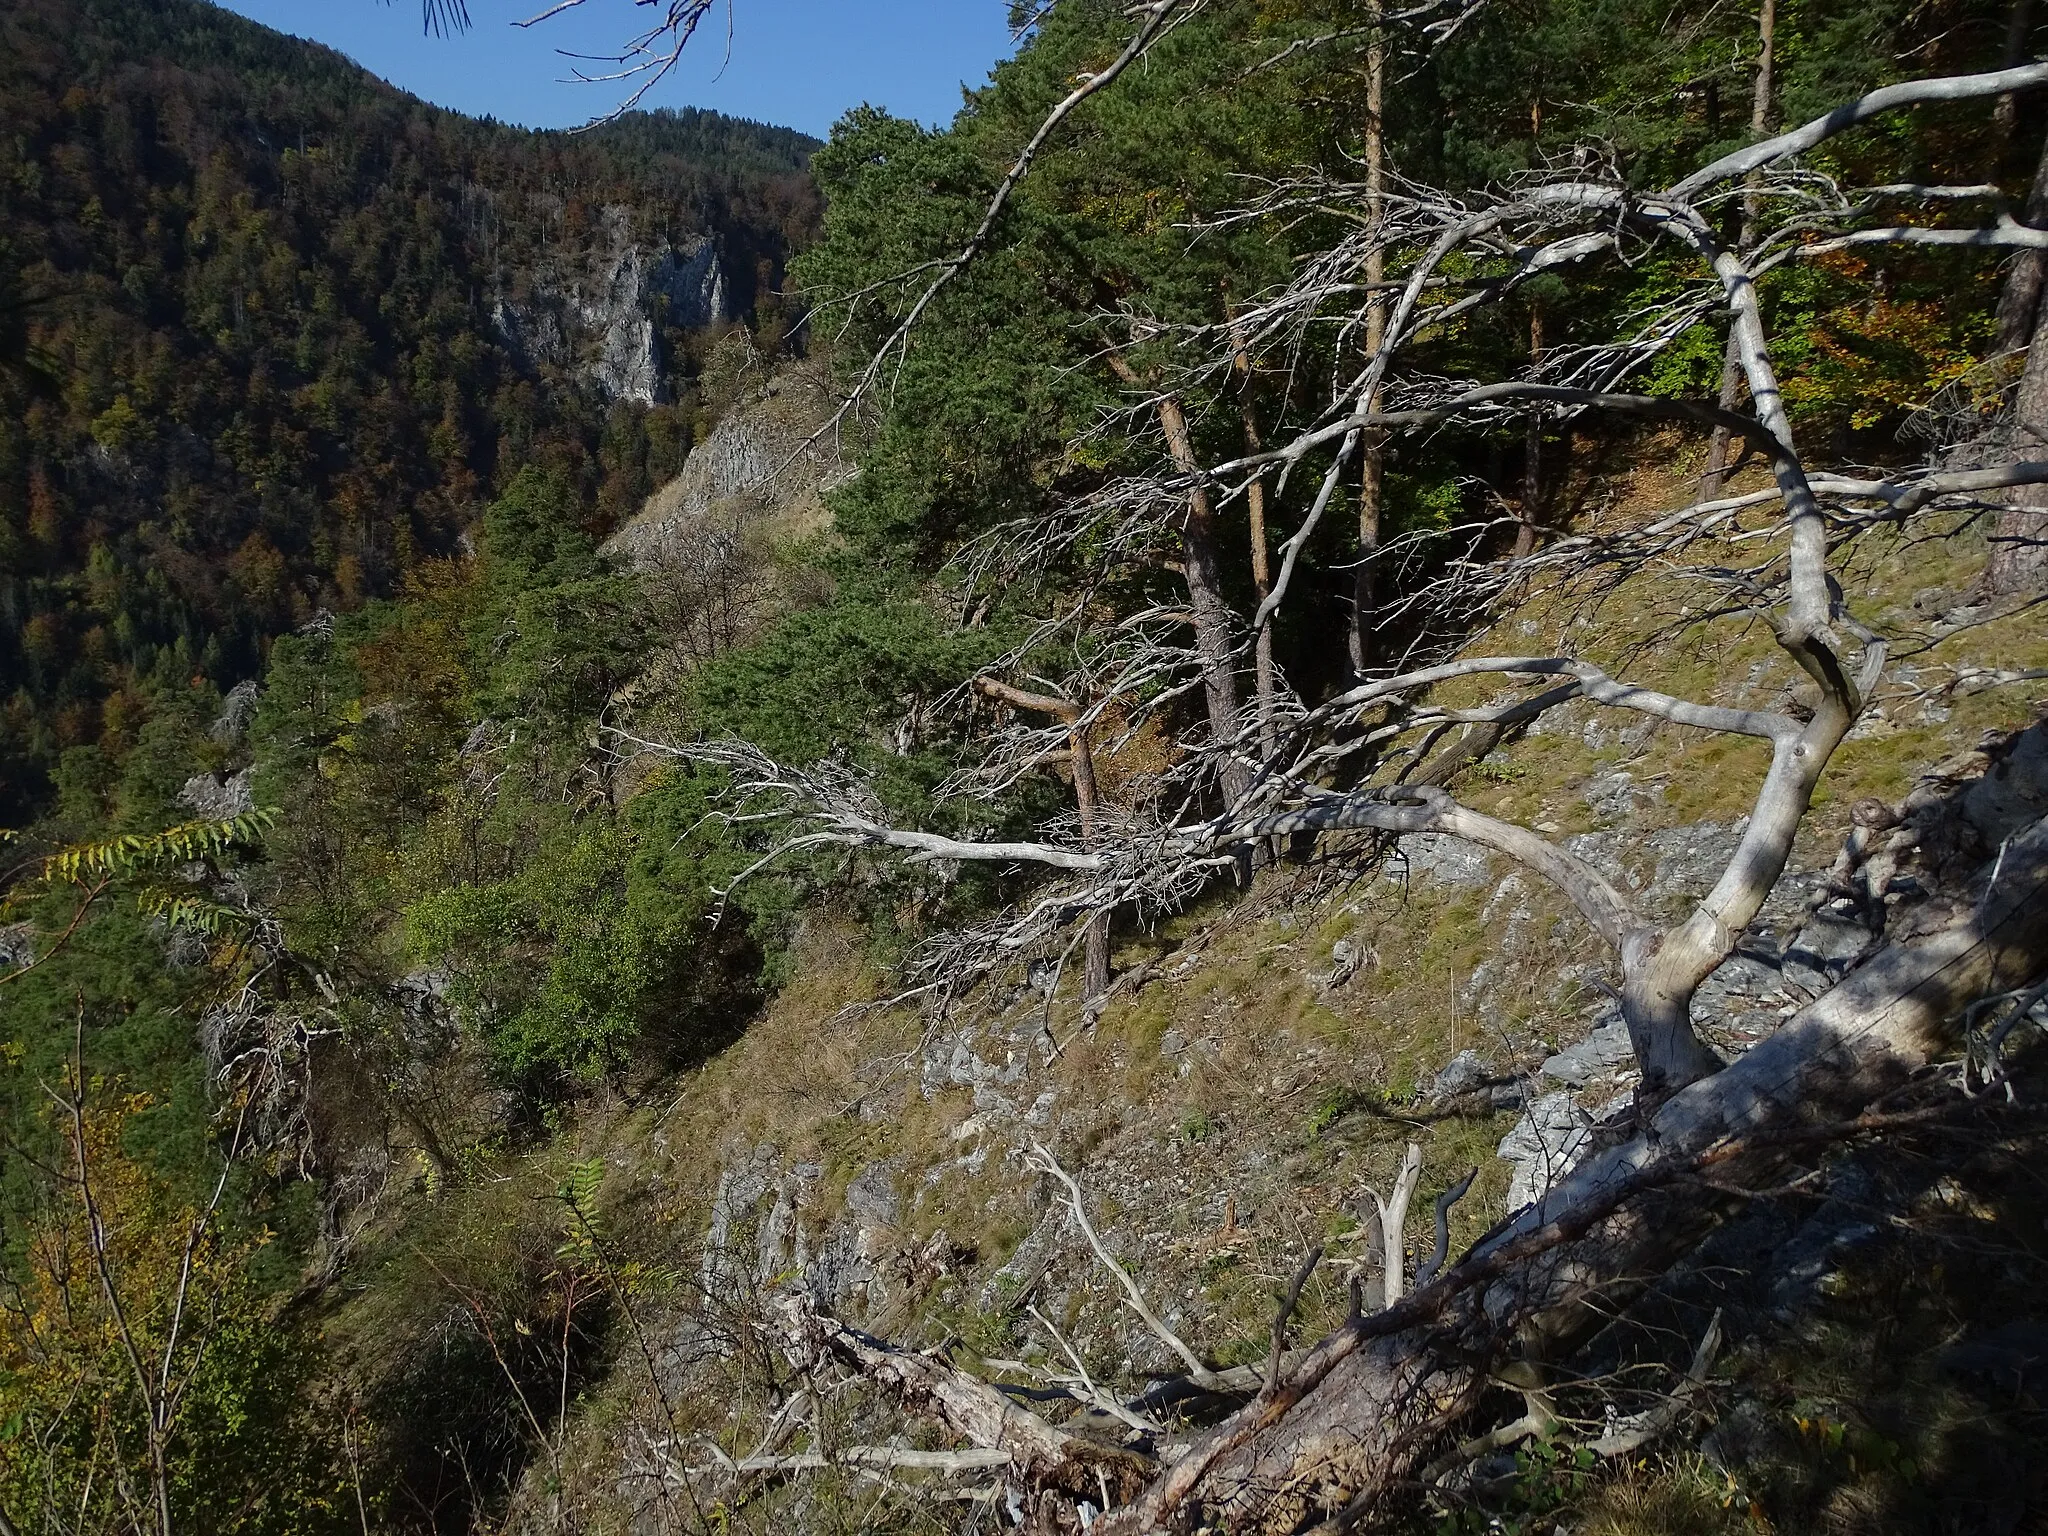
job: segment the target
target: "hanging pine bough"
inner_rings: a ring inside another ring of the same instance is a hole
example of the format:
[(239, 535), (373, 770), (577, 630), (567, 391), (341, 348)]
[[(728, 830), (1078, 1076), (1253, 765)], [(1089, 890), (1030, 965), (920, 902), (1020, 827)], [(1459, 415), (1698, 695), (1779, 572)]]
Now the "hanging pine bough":
[[(1884, 1126), (1884, 1100), (1954, 1041), (1967, 1006), (2032, 980), (2048, 958), (2048, 821), (2016, 828), (1940, 919), (1889, 945), (1731, 1066), (1695, 1034), (1690, 1009), (1701, 982), (1730, 956), (1783, 873), (1823, 775), (1886, 672), (1887, 643), (1848, 611), (1832, 567), (1863, 532), (1944, 509), (1963, 522), (1995, 511), (1997, 490), (2048, 483), (2048, 463), (1984, 443), (1935, 465), (1880, 478), (1816, 472), (1797, 444), (1756, 280), (1777, 266), (1854, 245), (2043, 247), (2048, 235), (2012, 220), (1986, 186), (1843, 187), (1796, 158), (1857, 125), (1918, 105), (1989, 100), (2048, 82), (2048, 64), (1893, 85), (1705, 166), (1658, 192), (1636, 191), (1592, 152), (1474, 206), (1414, 184), (1365, 189), (1315, 178), (1284, 185), (1244, 217), (1328, 211), (1351, 233), (1227, 327), (1178, 334), (1179, 374), (1130, 377), (1133, 416), (1163, 423), (1159, 471), (1119, 482), (1050, 520), (1000, 529), (964, 557), (973, 583), (1015, 583), (1084, 546), (1110, 567), (1183, 547), (1200, 514), (1301, 475), (1318, 477), (1255, 609), (1188, 643), (1184, 613), (1146, 612), (1102, 632), (1084, 592), (991, 669), (1077, 706), (1044, 722), (1012, 721), (987, 759), (948, 786), (963, 804), (987, 799), (1080, 733), (1134, 732), (1200, 691), (1211, 706), (1144, 804), (1021, 840), (979, 841), (890, 826), (868, 781), (840, 763), (792, 769), (739, 742), (671, 743), (614, 732), (624, 750), (664, 752), (730, 773), (733, 820), (789, 826), (763, 862), (824, 845), (889, 851), (917, 862), (988, 862), (1053, 870), (1057, 881), (981, 930), (934, 939), (912, 963), (911, 990), (946, 1006), (1024, 954), (1072, 944), (1106, 912), (1172, 910), (1272, 837), (1437, 833), (1498, 853), (1553, 884), (1614, 953), (1623, 1015), (1642, 1076), (1635, 1136), (1601, 1154), (1419, 1287), (1290, 1358), (1282, 1308), (1271, 1369), (1245, 1407), (1193, 1442), (1082, 1443), (940, 1361), (908, 1355), (796, 1308), (785, 1321), (793, 1352), (855, 1369), (984, 1450), (1003, 1450), (1010, 1511), (1029, 1530), (1284, 1530), (1364, 1520), (1443, 1451), (1506, 1361), (1537, 1362), (1568, 1348), (1698, 1240), (1719, 1209), (1702, 1187), (1758, 1187), (1834, 1139)], [(1567, 655), (1415, 657), (1313, 706), (1278, 684), (1254, 711), (1216, 709), (1219, 669), (1235, 674), (1292, 599), (1299, 559), (1368, 445), (1389, 435), (1508, 423), (1539, 408), (1554, 422), (1610, 416), (1724, 430), (1770, 466), (1772, 490), (1696, 501), (1627, 531), (1562, 537), (1511, 563), (1479, 559), (1491, 527), (1467, 528), (1471, 552), (1379, 614), (1443, 645), (1533, 590), (1602, 590), (1655, 562), (1707, 583), (1723, 616), (1762, 622), (1806, 682), (1792, 708), (1731, 708), (1682, 699)], [(1771, 758), (1732, 859), (1681, 922), (1660, 926), (1589, 862), (1535, 830), (1459, 804), (1430, 755), (1458, 727), (1483, 746), (1573, 701), (1768, 744)], [(1417, 340), (1548, 275), (1675, 249), (1699, 280), (1604, 343), (1547, 348), (1518, 376), (1492, 381), (1433, 378), (1402, 366)], [(1193, 464), (1173, 429), (1171, 401), (1260, 357), (1287, 361), (1320, 334), (1365, 335), (1366, 308), (1392, 297), (1358, 366), (1252, 452), (1222, 464)], [(1724, 315), (1754, 411), (1633, 391), (1627, 381), (1697, 323)], [(1495, 677), (1521, 693), (1477, 709), (1433, 702), (1440, 684)], [(1759, 203), (1746, 240), (1726, 243), (1708, 214), (1736, 188)], [(1748, 566), (1683, 567), (1688, 552), (1711, 544), (1757, 550)], [(1526, 1418), (1488, 1438), (1542, 1424), (1542, 1384), (1532, 1381)], [(1050, 654), (1078, 658), (1066, 675), (1043, 675)], [(1744, 524), (1743, 513), (1776, 504), (1768, 523)]]

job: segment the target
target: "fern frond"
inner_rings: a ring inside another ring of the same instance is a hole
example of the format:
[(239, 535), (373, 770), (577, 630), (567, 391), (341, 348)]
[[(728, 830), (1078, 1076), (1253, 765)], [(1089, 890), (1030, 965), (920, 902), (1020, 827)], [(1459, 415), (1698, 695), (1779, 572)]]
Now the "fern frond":
[(224, 931), (248, 927), (254, 920), (250, 913), (187, 893), (156, 889), (142, 891), (138, 897), (138, 905), (145, 914), (160, 919), (172, 928), (199, 932), (211, 937), (219, 937)]
[(601, 1236), (598, 1224), (595, 1203), (605, 1177), (607, 1165), (602, 1157), (571, 1164), (568, 1179), (558, 1188), (557, 1196), (567, 1208), (563, 1242), (557, 1251), (557, 1257), (572, 1263), (588, 1265), (598, 1261), (597, 1243)]
[(280, 813), (276, 808), (263, 808), (230, 818), (185, 823), (154, 833), (130, 833), (67, 847), (44, 859), (40, 878), (45, 885), (103, 880), (219, 854), (230, 848), (255, 842), (274, 825)]

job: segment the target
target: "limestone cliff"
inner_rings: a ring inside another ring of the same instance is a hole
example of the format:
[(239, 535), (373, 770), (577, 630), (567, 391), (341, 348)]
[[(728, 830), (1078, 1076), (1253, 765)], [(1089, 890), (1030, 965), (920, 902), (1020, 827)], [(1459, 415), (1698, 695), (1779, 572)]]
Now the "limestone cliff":
[(493, 303), (492, 322), (499, 339), (520, 366), (532, 372), (547, 368), (570, 372), (591, 382), (605, 398), (654, 405), (668, 400), (667, 368), (661, 336), (663, 325), (699, 329), (735, 318), (717, 245), (709, 236), (692, 236), (677, 244), (647, 239), (634, 229), (629, 210), (610, 206), (604, 211), (601, 237), (584, 256), (537, 275), (523, 296), (500, 294)]
[(740, 370), (742, 385), (750, 377), (759, 381), (743, 392), (703, 443), (693, 451), (679, 476), (658, 491), (613, 537), (605, 549), (645, 565), (678, 555), (701, 536), (708, 520), (718, 518), (773, 524), (783, 533), (809, 531), (824, 521), (822, 494), (850, 472), (833, 433), (813, 438), (830, 419), (834, 403), (822, 365), (808, 360), (770, 373), (766, 364), (749, 354)]

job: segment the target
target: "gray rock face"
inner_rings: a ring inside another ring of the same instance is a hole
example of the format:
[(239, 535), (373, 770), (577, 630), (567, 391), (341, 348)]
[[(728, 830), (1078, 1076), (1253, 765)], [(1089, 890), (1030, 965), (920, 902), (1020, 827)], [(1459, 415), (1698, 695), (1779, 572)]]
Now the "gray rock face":
[(738, 1250), (745, 1228), (764, 1199), (776, 1186), (779, 1155), (773, 1147), (763, 1145), (731, 1161), (722, 1168), (712, 1202), (711, 1217), (706, 1240), (702, 1280), (707, 1291), (719, 1296), (746, 1282), (749, 1267), (740, 1260)]
[(845, 1197), (847, 1209), (859, 1224), (864, 1238), (871, 1231), (892, 1229), (901, 1222), (901, 1203), (895, 1187), (895, 1169), (885, 1161), (867, 1164), (848, 1186)]
[(1543, 1062), (1540, 1070), (1543, 1075), (1573, 1087), (1579, 1087), (1598, 1078), (1615, 1076), (1633, 1067), (1633, 1054), (1626, 1026), (1617, 1007), (1611, 1006), (1601, 1014), (1599, 1023), (1584, 1040), (1551, 1056)]
[(1582, 795), (1589, 807), (1605, 822), (1625, 821), (1636, 812), (1637, 808), (1662, 802), (1664, 795), (1663, 785), (1639, 785), (1627, 771), (1618, 770), (1593, 777), (1585, 785)]
[(24, 921), (0, 927), (0, 975), (25, 967), (34, 961), (36, 954), (36, 941), (34, 924)]
[(799, 1279), (820, 1307), (833, 1311), (872, 1306), (887, 1292), (886, 1272), (900, 1267), (898, 1248), (902, 1208), (895, 1184), (899, 1165), (886, 1161), (867, 1164), (847, 1188), (844, 1214), (820, 1226), (815, 1214), (824, 1174), (823, 1164), (799, 1162), (783, 1168), (776, 1148), (765, 1145), (741, 1151), (723, 1166), (713, 1201), (701, 1281), (712, 1296), (736, 1296), (778, 1280)]
[(223, 780), (210, 773), (197, 774), (186, 781), (175, 800), (178, 805), (192, 811), (201, 819), (218, 821), (248, 814), (255, 809), (250, 782), (251, 769), (245, 768)]
[[(1492, 878), (1491, 863), (1485, 851), (1467, 842), (1440, 833), (1423, 833), (1402, 836), (1399, 848), (1410, 871), (1446, 885), (1477, 886), (1488, 884)], [(1388, 878), (1400, 878), (1403, 872), (1399, 867), (1389, 866)]]
[(534, 373), (543, 365), (564, 365), (570, 356), (562, 321), (559, 298), (552, 290), (541, 290), (525, 301), (515, 301), (499, 295), (492, 307), (493, 332), (521, 370)]
[(1497, 1154), (1513, 1168), (1506, 1206), (1512, 1212), (1535, 1202), (1564, 1177), (1592, 1144), (1591, 1123), (1569, 1092), (1556, 1092), (1537, 1099), (1499, 1144)]
[(1018, 1105), (1012, 1093), (1023, 1080), (1030, 1065), (1031, 1047), (1023, 1030), (1011, 1036), (996, 1031), (985, 1037), (971, 1026), (954, 1036), (934, 1041), (924, 1056), (921, 1074), (921, 1089), (928, 1099), (946, 1087), (963, 1087), (971, 1089), (973, 1109), (980, 1115), (1017, 1113)]
[(689, 456), (680, 475), (656, 493), (606, 545), (606, 551), (654, 568), (688, 558), (691, 551), (726, 523), (741, 526), (792, 513), (801, 521), (803, 512), (849, 472), (833, 442), (811, 438), (832, 412), (832, 396), (820, 369), (804, 363), (781, 372), (735, 404)]
[(1477, 1051), (1467, 1049), (1458, 1053), (1437, 1076), (1430, 1090), (1430, 1097), (1440, 1103), (1473, 1091), (1486, 1084), (1490, 1075), (1486, 1064)]
[(606, 208), (602, 240), (586, 259), (583, 270), (565, 279), (542, 277), (522, 299), (501, 295), (493, 303), (492, 322), (500, 341), (520, 367), (532, 372), (544, 366), (573, 369), (592, 381), (606, 398), (654, 405), (667, 400), (660, 328), (667, 324), (699, 329), (733, 317), (726, 280), (714, 241), (701, 235), (677, 245), (637, 239), (625, 208)]
[(222, 708), (209, 730), (210, 738), (223, 746), (234, 747), (242, 743), (255, 716), (261, 697), (261, 686), (251, 678), (238, 684), (224, 697)]

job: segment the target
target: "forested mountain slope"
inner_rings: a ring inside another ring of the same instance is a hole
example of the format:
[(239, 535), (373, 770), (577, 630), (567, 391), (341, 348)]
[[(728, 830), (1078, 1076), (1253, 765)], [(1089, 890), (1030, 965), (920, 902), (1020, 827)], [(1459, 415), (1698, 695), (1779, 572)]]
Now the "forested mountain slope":
[(343, 58), (194, 1), (26, 0), (0, 16), (0, 272), (16, 361), (0, 388), (0, 817), (43, 799), (61, 753), (89, 746), (118, 761), (161, 693), (203, 682), (225, 689), (258, 673), (272, 636), (395, 590), (420, 559), (449, 554), (484, 502), (523, 464), (547, 462), (575, 484), (579, 520), (600, 531), (678, 469), (698, 420), (691, 385), (707, 329), (776, 305), (783, 261), (816, 216), (802, 135), (700, 114), (637, 114), (587, 136), (522, 132), (445, 113), (382, 85)]
[[(615, 165), (671, 186), (663, 135), (725, 128), (635, 119), (599, 141), (533, 140), (430, 116), (387, 144), (538, 147), (555, 169), (468, 204), (420, 179), (357, 221), (391, 305), (303, 323), (364, 340), (348, 422), (384, 422), (468, 355), (457, 415), (521, 401), (451, 491), (431, 442), (412, 490), (366, 475), (388, 450), (305, 429), (337, 500), (247, 687), (170, 676), (88, 719), (8, 849), (0, 942), (0, 1508), (16, 1525), (112, 1532), (1303, 1532), (2023, 1532), (2048, 1517), (2038, 1389), (2048, 1272), (2038, 1187), (2048, 931), (2048, 727), (2041, 723), (2048, 543), (2048, 77), (2033, 9), (1992, 0), (1712, 3), (1058, 0), (943, 130), (860, 108), (810, 157), (823, 219), (776, 223), (810, 345), (769, 302), (715, 336), (655, 336), (634, 295), (704, 299), (692, 222), (655, 231)], [(30, 420), (83, 433), (58, 486), (124, 486), (255, 443), (228, 418), (131, 438), (54, 307), (15, 371)], [(209, 237), (181, 269), (217, 282), (198, 358), (271, 332)], [(84, 547), (81, 605), (158, 544)], [(475, 281), (404, 289), (406, 265), (449, 229), (445, 270)], [(424, 516), (386, 585), (343, 575)], [(20, 238), (85, 241), (84, 204)], [(257, 510), (299, 482), (253, 475), (234, 492)]]

